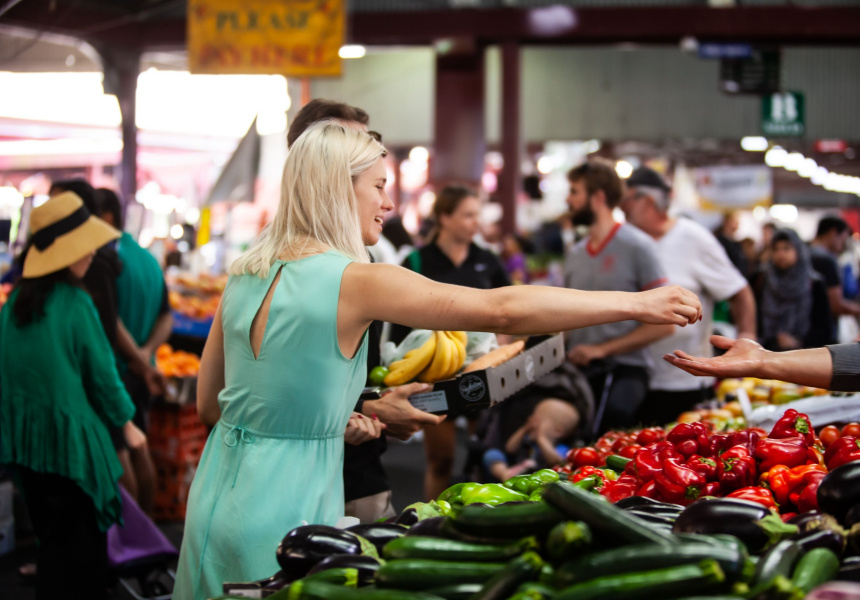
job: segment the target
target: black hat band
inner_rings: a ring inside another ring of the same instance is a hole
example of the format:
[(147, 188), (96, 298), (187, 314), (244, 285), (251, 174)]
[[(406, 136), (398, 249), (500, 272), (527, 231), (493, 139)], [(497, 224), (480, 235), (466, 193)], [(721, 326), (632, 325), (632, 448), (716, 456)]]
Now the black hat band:
[(32, 234), (31, 239), (34, 245), (41, 251), (45, 250), (60, 236), (70, 232), (86, 222), (91, 215), (83, 205), (80, 208), (64, 218)]

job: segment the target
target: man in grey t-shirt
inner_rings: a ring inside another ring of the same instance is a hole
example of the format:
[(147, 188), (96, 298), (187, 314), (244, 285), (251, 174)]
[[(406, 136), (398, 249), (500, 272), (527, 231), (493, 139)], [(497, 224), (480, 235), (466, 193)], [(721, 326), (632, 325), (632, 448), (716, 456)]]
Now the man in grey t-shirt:
[[(634, 227), (615, 222), (612, 213), (622, 199), (623, 185), (612, 165), (597, 161), (590, 161), (569, 171), (570, 193), (567, 200), (575, 224), (589, 226), (588, 236), (572, 247), (565, 258), (565, 285), (570, 288), (593, 291), (617, 291), (638, 292), (666, 284), (666, 275), (658, 258), (654, 241)], [(635, 415), (648, 390), (648, 370), (650, 361), (645, 349), (650, 343), (673, 334), (673, 326), (640, 324), (632, 321), (627, 321), (578, 329), (567, 335), (568, 359), (585, 373), (598, 404), (594, 422), (594, 434), (613, 428), (624, 428), (634, 425)]]

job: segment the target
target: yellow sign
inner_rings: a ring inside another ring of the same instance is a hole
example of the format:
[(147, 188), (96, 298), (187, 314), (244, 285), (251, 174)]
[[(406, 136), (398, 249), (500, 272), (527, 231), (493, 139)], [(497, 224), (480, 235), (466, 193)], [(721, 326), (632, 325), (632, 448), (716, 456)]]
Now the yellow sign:
[(187, 17), (189, 68), (192, 73), (209, 74), (279, 74), (292, 77), (321, 76), (339, 76), (341, 72), (341, 60), (338, 53), (344, 42), (345, 20), (344, 0), (189, 0)]

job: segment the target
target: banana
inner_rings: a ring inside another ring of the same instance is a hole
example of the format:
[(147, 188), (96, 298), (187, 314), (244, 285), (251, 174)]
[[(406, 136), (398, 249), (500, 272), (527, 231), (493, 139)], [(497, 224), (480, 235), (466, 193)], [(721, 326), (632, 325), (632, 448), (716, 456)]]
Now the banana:
[(382, 382), (387, 386), (393, 386), (402, 385), (412, 380), (428, 366), (435, 356), (437, 343), (437, 336), (435, 331), (423, 345), (407, 352), (403, 359), (394, 362), (389, 365), (389, 372)]
[(449, 377), (451, 377), (457, 373), (464, 364), (466, 356), (466, 351), (465, 344), (460, 337), (457, 336), (458, 333), (464, 333), (462, 332), (446, 332), (448, 336), (454, 343), (458, 351), (457, 359), (452, 367)]
[(436, 338), (436, 344), (435, 353), (431, 362), (418, 376), (419, 381), (426, 383), (431, 383), (442, 379), (449, 368), (452, 350), (450, 340), (441, 331), (437, 331), (433, 333)]
[(461, 342), (462, 346), (464, 350), (467, 345), (468, 341), (467, 334), (465, 331), (451, 331), (447, 333), (454, 335), (452, 336), (460, 342)]

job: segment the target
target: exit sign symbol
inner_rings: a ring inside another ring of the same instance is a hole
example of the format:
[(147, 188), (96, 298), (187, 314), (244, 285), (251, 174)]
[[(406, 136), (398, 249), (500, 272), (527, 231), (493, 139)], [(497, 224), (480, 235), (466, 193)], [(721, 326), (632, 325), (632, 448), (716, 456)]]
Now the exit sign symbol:
[(786, 92), (769, 95), (762, 98), (762, 130), (765, 135), (772, 136), (802, 136), (805, 132), (805, 114), (804, 97), (802, 93), (794, 92)]

